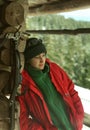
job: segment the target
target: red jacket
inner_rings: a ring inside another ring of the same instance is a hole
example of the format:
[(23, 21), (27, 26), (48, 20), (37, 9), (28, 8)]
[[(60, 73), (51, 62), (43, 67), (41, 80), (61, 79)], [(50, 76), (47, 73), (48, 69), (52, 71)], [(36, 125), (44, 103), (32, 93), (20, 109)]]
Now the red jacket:
[[(21, 130), (59, 130), (53, 124), (51, 120), (50, 114), (48, 110), (48, 108), (45, 102), (42, 94), (32, 79), (25, 70), (23, 70), (22, 75), (23, 80), (22, 81), (22, 92), (26, 92), (22, 95), (18, 97), (20, 105), (20, 126)], [(50, 68), (50, 77), (53, 83), (57, 90), (62, 96), (67, 104), (68, 104), (70, 112), (69, 111), (71, 123), (77, 128), (74, 130), (80, 130), (82, 129), (83, 119), (84, 113), (81, 101), (79, 97), (78, 98), (78, 94), (74, 89), (74, 85), (72, 81), (71, 81), (67, 75), (59, 66), (54, 63), (50, 62), (47, 58), (46, 62), (49, 64)]]

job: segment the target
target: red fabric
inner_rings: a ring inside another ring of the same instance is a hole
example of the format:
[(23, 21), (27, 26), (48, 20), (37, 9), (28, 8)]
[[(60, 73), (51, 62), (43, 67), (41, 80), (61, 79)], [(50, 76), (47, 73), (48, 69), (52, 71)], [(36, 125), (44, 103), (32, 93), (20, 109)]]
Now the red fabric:
[[(58, 130), (52, 123), (50, 115), (46, 104), (43, 98), (43, 97), (42, 93), (41, 93), (32, 79), (25, 70), (22, 73), (23, 80), (22, 81), (22, 92), (26, 92), (23, 95), (18, 97), (18, 98), (20, 105), (20, 126), (21, 130)], [(49, 64), (50, 68), (50, 76), (53, 83), (57, 90), (63, 97), (66, 103), (68, 104), (69, 108), (70, 117), (72, 124), (77, 128), (74, 130), (81, 130), (82, 128), (84, 113), (82, 104), (80, 98), (78, 97), (78, 93), (74, 90), (74, 86), (73, 82), (72, 82), (64, 71), (64, 70), (59, 67), (59, 66), (54, 63), (50, 62), (47, 58), (47, 61), (45, 61)]]

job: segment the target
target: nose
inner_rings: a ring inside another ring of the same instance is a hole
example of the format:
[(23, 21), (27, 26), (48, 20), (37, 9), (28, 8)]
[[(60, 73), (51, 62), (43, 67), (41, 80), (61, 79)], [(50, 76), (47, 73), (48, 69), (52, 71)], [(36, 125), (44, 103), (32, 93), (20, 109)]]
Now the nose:
[(43, 58), (44, 59), (41, 55), (40, 60), (40, 62), (43, 62)]

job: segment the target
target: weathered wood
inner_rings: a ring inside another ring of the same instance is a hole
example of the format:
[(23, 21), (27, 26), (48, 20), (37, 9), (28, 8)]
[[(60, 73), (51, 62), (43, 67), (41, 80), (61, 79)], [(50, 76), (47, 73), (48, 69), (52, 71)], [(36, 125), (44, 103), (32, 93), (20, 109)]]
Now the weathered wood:
[[(0, 69), (0, 93), (5, 86), (6, 88), (7, 83), (9, 79), (9, 72), (5, 71), (1, 71)], [(1, 110), (0, 112), (1, 114)]]
[(83, 122), (86, 126), (90, 127), (90, 114), (86, 113), (84, 113), (84, 122)]
[(46, 4), (41, 3), (43, 4), (38, 4), (31, 6), (29, 4), (29, 15), (32, 16), (40, 15), (49, 14), (58, 13), (62, 12), (66, 12), (79, 9), (84, 8), (89, 8), (90, 6), (90, 0), (68, 0), (70, 1), (66, 0), (61, 1), (63, 0), (57, 0), (57, 2), (53, 2), (49, 4), (48, 5), (48, 1)]
[[(8, 72), (11, 72), (11, 66), (3, 65), (5, 64), (0, 64), (0, 70), (6, 72), (4, 71)], [(1, 81), (1, 77), (0, 79)], [(4, 80), (5, 80), (5, 79), (4, 78)]]
[(10, 127), (10, 123), (9, 112), (9, 101), (8, 100), (4, 95), (0, 94), (0, 130), (10, 130), (9, 127)]
[[(16, 83), (18, 75), (16, 72), (17, 66), (19, 62), (17, 62), (15, 53), (16, 53), (17, 46), (18, 46), (18, 50), (22, 52), (25, 49), (22, 46), (21, 42), (25, 45), (23, 42), (24, 42), (23, 38), (17, 41), (16, 40), (20, 38), (16, 33), (22, 30), (19, 30), (19, 25), (21, 28), (22, 24), (24, 25), (23, 30), (25, 30), (25, 23), (24, 18), (26, 17), (27, 9), (24, 8), (28, 8), (28, 0), (0, 0), (0, 130), (19, 130), (19, 120), (18, 109), (17, 111), (13, 111), (15, 110), (14, 108), (15, 98), (13, 92), (13, 91), (17, 84)], [(8, 103), (7, 101), (6, 95), (9, 95)], [(23, 60), (23, 56), (19, 57)], [(20, 62), (23, 62), (21, 63), (24, 64), (23, 61)], [(24, 12), (25, 10), (25, 14), (24, 16)], [(13, 101), (13, 105), (12, 103), (11, 101)], [(20, 68), (22, 69), (23, 66)], [(16, 95), (15, 91), (14, 92)], [(20, 42), (20, 44), (18, 43)], [(19, 44), (19, 46), (17, 45)], [(15, 129), (14, 127), (15, 125)]]
[(20, 25), (24, 20), (24, 9), (22, 5), (17, 2), (11, 2), (11, 3), (3, 5), (2, 7), (1, 14), (1, 19), (3, 23), (8, 25), (15, 26)]
[(18, 47), (17, 47), (19, 52), (24, 52), (24, 51), (26, 44), (26, 40), (24, 39), (20, 39), (19, 42)]
[(2, 50), (1, 54), (1, 58), (0, 59), (3, 63), (3, 64), (7, 65), (11, 65), (11, 50), (9, 49), (5, 49), (3, 50)]
[(79, 29), (71, 30), (71, 29), (57, 30), (26, 30), (26, 33), (30, 33), (39, 34), (55, 34), (53, 35), (57, 34), (55, 35), (65, 34), (74, 35), (81, 34), (90, 33), (90, 28), (81, 28)]
[(25, 61), (23, 53), (24, 52), (20, 53), (20, 58), (21, 64), (20, 73), (23, 71), (24, 67)]

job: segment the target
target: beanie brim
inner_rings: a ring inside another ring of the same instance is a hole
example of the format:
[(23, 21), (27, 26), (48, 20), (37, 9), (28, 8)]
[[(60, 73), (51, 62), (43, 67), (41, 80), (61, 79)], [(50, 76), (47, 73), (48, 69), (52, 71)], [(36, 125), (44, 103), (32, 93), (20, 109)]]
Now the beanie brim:
[(30, 59), (40, 54), (41, 53), (45, 53), (46, 55), (47, 52), (45, 46), (42, 44), (37, 44), (39, 45), (35, 46), (32, 48), (29, 47), (29, 48), (25, 50), (24, 55), (26, 60)]

